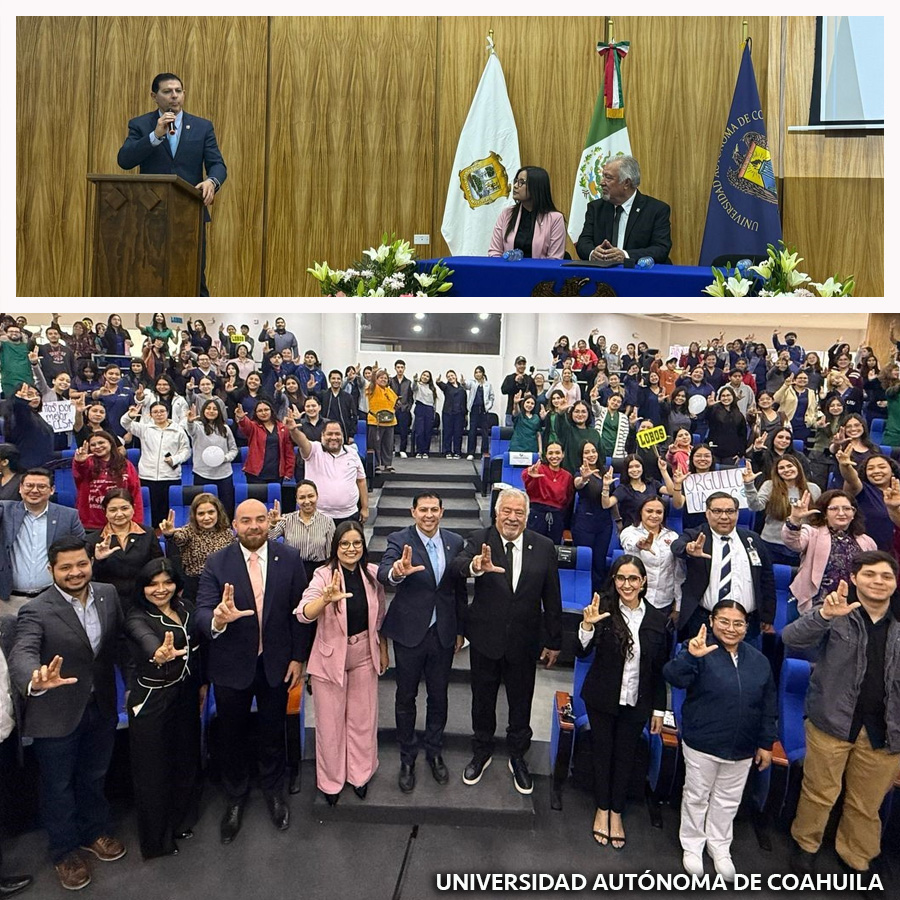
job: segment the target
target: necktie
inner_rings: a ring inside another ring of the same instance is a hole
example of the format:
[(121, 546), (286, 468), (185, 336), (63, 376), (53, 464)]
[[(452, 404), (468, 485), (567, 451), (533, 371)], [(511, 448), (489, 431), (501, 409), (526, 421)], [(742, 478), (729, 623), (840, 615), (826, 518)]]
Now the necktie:
[(514, 577), (513, 578), (514, 546), (514, 542), (507, 542), (505, 546), (506, 552), (506, 571), (507, 579), (511, 589), (515, 590)]
[(721, 601), (729, 598), (731, 591), (732, 572), (731, 563), (731, 559), (730, 538), (722, 536), (722, 555), (718, 596), (718, 600)]
[[(431, 562), (436, 584), (440, 584), (443, 573), (441, 566), (441, 562), (437, 547), (434, 541), (429, 539), (426, 544), (428, 555)], [(436, 622), (436, 606), (432, 613), (431, 620), (428, 627), (433, 626)]]
[(178, 142), (178, 138), (177, 125), (175, 133), (168, 133), (167, 137), (171, 153), (174, 158), (177, 148)]
[(612, 232), (612, 236), (609, 242), (615, 247), (619, 247), (618, 238), (618, 234), (622, 210), (622, 206), (616, 206), (614, 211)]
[(428, 555), (432, 565), (436, 583), (439, 584), (443, 575), (440, 556), (434, 540), (429, 540), (426, 545)]
[(262, 653), (263, 647), (262, 643), (263, 621), (263, 604), (264, 592), (262, 572), (258, 554), (256, 552), (252, 552), (249, 557), (249, 565), (248, 570), (250, 580), (254, 595), (254, 600), (258, 618), (259, 628), (259, 642), (258, 653)]

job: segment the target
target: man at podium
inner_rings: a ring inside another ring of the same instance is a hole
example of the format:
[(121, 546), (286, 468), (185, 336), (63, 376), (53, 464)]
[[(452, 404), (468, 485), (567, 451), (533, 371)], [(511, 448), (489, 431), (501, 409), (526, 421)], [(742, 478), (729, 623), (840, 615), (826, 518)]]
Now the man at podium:
[[(210, 207), (227, 174), (226, 166), (216, 141), (213, 125), (210, 121), (187, 114), (183, 111), (184, 91), (182, 80), (172, 73), (160, 73), (153, 80), (150, 93), (158, 109), (129, 121), (127, 138), (118, 152), (118, 165), (125, 170), (139, 166), (141, 174), (175, 174), (202, 191), (204, 206)], [(202, 239), (201, 281), (200, 296), (209, 296), (205, 278), (206, 236), (204, 227)], [(210, 221), (208, 208), (203, 221)]]

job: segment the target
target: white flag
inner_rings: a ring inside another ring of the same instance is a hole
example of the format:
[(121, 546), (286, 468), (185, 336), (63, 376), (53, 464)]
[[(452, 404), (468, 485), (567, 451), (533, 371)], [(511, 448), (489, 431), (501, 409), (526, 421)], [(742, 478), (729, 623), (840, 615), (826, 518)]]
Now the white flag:
[(488, 38), (489, 57), (461, 133), (449, 185), (441, 231), (453, 256), (486, 256), (496, 222), (511, 194), (512, 182), (520, 166), (518, 135), (501, 65), (493, 49), (493, 42)]

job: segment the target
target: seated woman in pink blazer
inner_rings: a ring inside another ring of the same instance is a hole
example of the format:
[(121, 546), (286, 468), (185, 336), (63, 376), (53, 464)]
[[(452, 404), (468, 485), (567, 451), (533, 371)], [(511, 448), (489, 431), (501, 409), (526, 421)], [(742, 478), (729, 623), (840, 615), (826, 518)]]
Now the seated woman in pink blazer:
[(521, 249), (526, 258), (551, 258), (562, 259), (564, 255), (566, 234), (564, 217), (553, 204), (549, 175), (544, 168), (529, 166), (519, 169), (513, 183), (513, 198), (515, 205), (502, 211), (495, 227), (488, 255), (492, 257), (501, 257), (506, 250)]
[(319, 623), (307, 667), (312, 683), (316, 717), (316, 754), (317, 784), (331, 806), (336, 804), (345, 783), (349, 782), (360, 799), (365, 798), (369, 781), (377, 768), (378, 678), (388, 667), (388, 643), (379, 633), (385, 613), (385, 591), (376, 578), (377, 566), (369, 564), (362, 526), (353, 520), (338, 525), (334, 533), (329, 561), (315, 571), (295, 613), (302, 623)]

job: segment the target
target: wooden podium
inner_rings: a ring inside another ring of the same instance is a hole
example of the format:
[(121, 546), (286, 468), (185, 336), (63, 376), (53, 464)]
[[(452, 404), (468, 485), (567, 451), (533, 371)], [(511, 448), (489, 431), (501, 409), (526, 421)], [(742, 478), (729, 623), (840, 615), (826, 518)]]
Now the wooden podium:
[(90, 174), (86, 177), (97, 186), (94, 212), (91, 296), (197, 296), (199, 291), (204, 208), (200, 191), (176, 175), (116, 175)]

